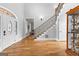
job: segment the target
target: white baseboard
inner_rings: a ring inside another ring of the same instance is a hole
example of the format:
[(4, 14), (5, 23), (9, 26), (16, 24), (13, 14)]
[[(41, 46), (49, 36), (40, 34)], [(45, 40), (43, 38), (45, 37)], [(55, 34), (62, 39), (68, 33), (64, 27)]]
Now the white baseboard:
[(60, 40), (53, 38), (38, 38), (34, 40), (37, 41), (41, 41), (50, 40), (54, 41), (52, 40), (57, 41), (67, 41), (64, 39), (58, 39)]
[(64, 41), (65, 42), (67, 40), (63, 39), (60, 39), (55, 41)]
[(37, 38), (39, 39), (35, 39), (35, 41), (43, 41), (50, 40), (54, 40), (55, 41), (57, 39), (47, 38)]
[(20, 41), (27, 36), (29, 35), (26, 35), (22, 37), (21, 36), (18, 40), (14, 40), (16, 41), (10, 43), (4, 47), (1, 48), (0, 51), (1, 52), (5, 49), (11, 46), (11, 45)]
[(22, 40), (22, 36), (21, 38), (15, 41), (8, 44), (0, 49), (0, 53), (1, 52), (5, 49), (9, 47), (13, 44)]

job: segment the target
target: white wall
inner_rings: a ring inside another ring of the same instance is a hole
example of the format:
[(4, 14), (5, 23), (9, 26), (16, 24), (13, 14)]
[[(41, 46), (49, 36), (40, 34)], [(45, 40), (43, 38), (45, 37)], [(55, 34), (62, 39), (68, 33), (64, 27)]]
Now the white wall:
[[(1, 24), (2, 31), (1, 29), (2, 39), (0, 39), (0, 51), (1, 51), (12, 44), (22, 39), (24, 35), (24, 25), (23, 27), (24, 23), (23, 24), (24, 20), (24, 4), (18, 3), (19, 4), (15, 3), (7, 3), (9, 4), (5, 3), (0, 3), (0, 6), (2, 6), (9, 9), (10, 10), (16, 14), (17, 18), (18, 19), (12, 19), (12, 18), (2, 14), (1, 17), (2, 17), (1, 21), (2, 19), (2, 26)], [(8, 34), (7, 27), (9, 20), (13, 21), (12, 22), (12, 30), (15, 30), (14, 29), (13, 25), (14, 27), (14, 20), (17, 21), (17, 31), (18, 31), (16, 36), (16, 33), (15, 35), (13, 31), (12, 32), (10, 35)], [(3, 36), (3, 28), (5, 28), (6, 32), (6, 36)], [(4, 23), (4, 27), (3, 25)]]
[[(79, 5), (79, 3), (68, 3), (64, 4), (63, 8), (61, 10), (61, 12), (60, 12), (58, 17), (57, 18), (56, 33), (56, 40), (63, 41), (67, 40), (66, 39), (66, 12), (70, 10), (71, 9), (72, 9), (77, 6)], [(51, 35), (54, 35), (55, 34), (52, 29), (49, 31), (48, 29), (47, 32), (43, 34), (39, 37), (38, 36), (38, 41), (41, 37), (42, 40), (46, 39), (45, 36), (45, 35), (49, 35), (49, 39)], [(53, 39), (51, 40), (53, 40), (55, 36), (54, 37), (52, 36)], [(59, 25), (58, 24), (58, 19), (59, 21)], [(58, 25), (59, 27), (59, 30), (58, 29)], [(58, 30), (59, 32), (59, 34), (58, 34)], [(58, 39), (58, 35), (59, 35), (59, 37)], [(48, 39), (48, 38), (47, 37), (47, 39)], [(54, 34), (53, 34), (53, 33), (54, 33)]]
[[(34, 28), (38, 27), (39, 26), (43, 23), (48, 19), (53, 16), (55, 10), (54, 10), (57, 5), (58, 4), (52, 3), (28, 3), (26, 4), (25, 5), (25, 18), (34, 18)], [(43, 20), (41, 22), (40, 18), (43, 17)]]
[(24, 13), (24, 4), (20, 3), (16, 4), (18, 3), (12, 3), (14, 4), (10, 3), (6, 4), (8, 3), (3, 3), (1, 4), (0, 5), (4, 6), (4, 7), (9, 9), (17, 15), (18, 27), (18, 35), (21, 36), (23, 35), (22, 30), (23, 32), (23, 27), (22, 29), (23, 25)]
[[(25, 29), (24, 24), (25, 26), (28, 24), (25, 25), (24, 22), (26, 21), (23, 19), (30, 18), (34, 18), (34, 28), (38, 27), (39, 26), (45, 21), (52, 16), (53, 16), (54, 12), (54, 9), (55, 5), (53, 4), (47, 4), (49, 3), (45, 4), (47, 3), (43, 4), (39, 3), (40, 4), (24, 4), (26, 5), (22, 4), (13, 3), (15, 4), (12, 3), (12, 4), (1, 3), (3, 4), (0, 3), (0, 5), (5, 7), (9, 9), (14, 12), (17, 16), (16, 22), (17, 20), (18, 24), (18, 30), (17, 28), (18, 33), (16, 36), (13, 32), (12, 34), (12, 41), (13, 39), (12, 43), (8, 42), (10, 43), (7, 42), (11, 40), (11, 39), (9, 40), (5, 39), (8, 40), (6, 42), (7, 43), (1, 46), (3, 47), (0, 47), (0, 51), (1, 51), (15, 42), (16, 42), (22, 39), (25, 34)], [(65, 14), (69, 9), (73, 8), (78, 5), (79, 5), (79, 4), (64, 4), (64, 6), (60, 13), (58, 17), (59, 21), (59, 40), (65, 40), (66, 38), (66, 14)], [(1, 40), (0, 38), (0, 44), (5, 43), (5, 41), (4, 39)], [(43, 21), (40, 20), (40, 17), (43, 16)], [(7, 23), (6, 22), (4, 26), (6, 27), (6, 30), (7, 28), (6, 25), (7, 27)], [(6, 17), (4, 21), (8, 19)], [(52, 34), (50, 34), (47, 32), (50, 36)], [(3, 16), (2, 16), (3, 18), (5, 17)], [(5, 37), (7, 38), (9, 36)], [(24, 9), (25, 7), (25, 11)], [(15, 41), (14, 39), (15, 37)], [(6, 45), (8, 46), (5, 46)]]
[[(25, 19), (28, 18), (34, 18), (34, 29), (41, 25), (43, 23), (47, 20), (54, 15), (55, 9), (56, 8), (58, 4), (56, 3), (27, 3), (29, 4), (25, 4)], [(54, 30), (48, 30), (45, 32), (41, 35), (39, 35), (41, 36), (36, 39), (39, 40), (37, 39), (41, 40), (38, 38), (44, 39), (46, 34), (47, 36), (48, 34), (48, 38), (52, 39), (50, 38), (56, 38), (56, 34)], [(39, 18), (43, 17), (43, 18), (42, 22), (41, 19)]]
[(58, 17), (59, 21), (59, 40), (66, 40), (66, 12), (70, 10), (71, 9), (72, 9), (78, 5), (79, 5), (79, 3), (68, 3), (64, 4), (64, 5)]
[[(56, 40), (56, 26), (53, 26), (50, 28), (45, 32), (38, 37), (37, 38), (36, 40)], [(46, 36), (47, 34), (47, 38)]]
[[(39, 26), (45, 21), (52, 16), (53, 16), (54, 12), (54, 8), (55, 8), (57, 4), (56, 5), (54, 4), (47, 4), (49, 3), (41, 4), (42, 3), (34, 4), (25, 4), (25, 5), (20, 3), (16, 4), (18, 3), (0, 3), (0, 6), (2, 6), (9, 9), (10, 10), (14, 13), (16, 14), (17, 18), (18, 19), (13, 19), (10, 17), (3, 15), (1, 15), (3, 24), (0, 26), (3, 28), (3, 25), (4, 23), (5, 22), (5, 24), (4, 27), (6, 31), (7, 32), (7, 30), (7, 26), (9, 21), (6, 21), (6, 22), (4, 21), (6, 20), (8, 20), (7, 19), (12, 21), (12, 24), (14, 24), (14, 20), (16, 20), (18, 25), (17, 26), (17, 31), (18, 31), (16, 36), (13, 31), (9, 36), (8, 33), (7, 33), (6, 34), (5, 38), (3, 35), (3, 30), (2, 28), (1, 33), (2, 31), (1, 35), (2, 33), (2, 39), (0, 39), (0, 51), (1, 51), (12, 44), (20, 40), (25, 36), (26, 36), (27, 30), (27, 21), (26, 23), (24, 19), (29, 18), (34, 18), (34, 28), (38, 27)], [(40, 17), (43, 16), (43, 21), (40, 20)], [(14, 30), (13, 26), (12, 29)]]

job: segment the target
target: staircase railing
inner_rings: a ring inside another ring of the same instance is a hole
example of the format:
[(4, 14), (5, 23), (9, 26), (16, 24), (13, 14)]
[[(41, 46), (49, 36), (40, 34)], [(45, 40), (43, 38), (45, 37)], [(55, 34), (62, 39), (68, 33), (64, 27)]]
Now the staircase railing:
[(57, 17), (63, 5), (63, 3), (59, 3), (59, 4), (55, 11), (55, 15), (50, 18), (38, 27), (34, 30), (35, 35), (33, 36), (36, 37), (37, 37), (42, 34), (47, 30), (54, 25), (56, 25)]
[(35, 37), (39, 36), (41, 34), (47, 30), (56, 23), (56, 20), (54, 20), (55, 18), (55, 16), (52, 17), (45, 22), (40, 26), (38, 27), (34, 30), (35, 32)]
[(58, 16), (60, 12), (63, 7), (64, 3), (59, 3), (57, 8), (55, 10), (55, 15), (57, 15)]

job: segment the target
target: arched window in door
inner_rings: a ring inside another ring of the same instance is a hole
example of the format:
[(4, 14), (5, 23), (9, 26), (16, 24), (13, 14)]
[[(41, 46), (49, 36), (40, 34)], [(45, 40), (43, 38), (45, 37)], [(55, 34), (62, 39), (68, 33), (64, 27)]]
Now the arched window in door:
[(15, 20), (17, 18), (16, 14), (9, 9), (2, 6), (0, 6), (0, 13), (3, 14), (13, 17)]
[[(13, 18), (13, 19), (17, 19), (17, 18), (16, 14), (9, 9), (2, 6), (0, 6), (0, 14), (2, 15), (6, 15)], [(12, 30), (12, 22), (10, 20), (8, 24), (7, 23), (8, 27), (8, 32), (11, 32)], [(0, 18), (0, 34), (1, 34), (1, 16)], [(3, 30), (3, 33), (6, 33), (6, 30)], [(1, 36), (1, 35), (0, 35), (0, 36)]]

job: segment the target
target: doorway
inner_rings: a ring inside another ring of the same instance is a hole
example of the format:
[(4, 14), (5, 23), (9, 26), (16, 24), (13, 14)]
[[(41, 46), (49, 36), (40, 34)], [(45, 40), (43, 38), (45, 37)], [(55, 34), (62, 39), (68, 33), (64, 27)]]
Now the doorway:
[(26, 18), (27, 24), (27, 32), (31, 35), (33, 32), (34, 34), (34, 19), (30, 18), (28, 18), (27, 20)]

